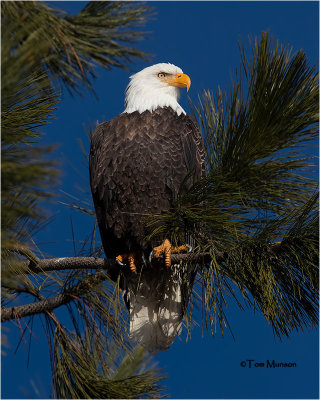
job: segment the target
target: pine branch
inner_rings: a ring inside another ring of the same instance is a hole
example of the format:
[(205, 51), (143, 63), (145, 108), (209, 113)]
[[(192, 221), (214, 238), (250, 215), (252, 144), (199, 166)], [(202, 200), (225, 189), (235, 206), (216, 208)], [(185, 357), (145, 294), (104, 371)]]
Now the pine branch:
[(41, 313), (50, 311), (62, 305), (65, 305), (75, 299), (75, 297), (80, 295), (87, 291), (94, 285), (106, 279), (106, 272), (100, 271), (93, 274), (83, 281), (80, 282), (67, 290), (63, 293), (61, 293), (51, 298), (28, 304), (15, 307), (6, 308), (2, 308), (1, 313), (1, 321), (3, 322), (8, 320), (20, 318)]
[[(221, 326), (225, 320), (223, 309), (223, 294), (226, 289), (232, 294), (231, 282), (239, 288), (248, 306), (258, 305), (265, 317), (272, 325), (276, 334), (283, 333), (287, 335), (292, 328), (304, 325), (317, 324), (317, 304), (316, 300), (318, 288), (317, 251), (317, 235), (311, 225), (304, 227), (304, 235), (301, 235), (303, 219), (299, 216), (282, 242), (263, 244), (260, 240), (239, 244), (231, 250), (223, 252), (210, 250), (210, 252), (172, 255), (172, 264), (182, 263), (189, 269), (192, 265), (198, 268), (205, 290), (204, 302), (206, 315), (210, 320), (210, 325), (215, 324), (215, 314), (217, 309)], [(115, 261), (102, 258), (86, 257), (68, 257), (41, 260), (36, 264), (33, 259), (24, 262), (24, 273), (31, 274), (45, 273), (50, 271), (77, 270), (99, 270), (85, 278), (78, 277), (75, 285), (69, 287), (55, 297), (41, 300), (35, 303), (2, 309), (2, 321), (48, 312), (57, 307), (68, 304), (73, 300), (79, 300), (79, 296), (85, 298), (105, 280), (111, 279), (116, 282), (121, 274), (131, 273), (128, 267), (120, 267)], [(283, 324), (284, 312), (287, 309), (292, 311), (285, 312), (286, 319), (290, 314), (290, 319), (287, 326)], [(153, 266), (163, 263), (163, 259), (153, 260)], [(23, 273), (22, 268), (18, 268), (17, 274)], [(276, 226), (269, 227), (274, 231)], [(296, 236), (299, 229), (300, 235)]]
[(293, 56), (286, 47), (273, 42), (267, 34), (263, 35), (252, 44), (252, 54), (246, 56), (241, 46), (242, 63), (235, 82), (227, 93), (219, 88), (215, 95), (209, 91), (205, 91), (199, 99), (198, 105), (193, 105), (193, 113), (203, 131), (207, 156), (207, 175), (178, 199), (176, 207), (165, 215), (155, 217), (152, 221), (159, 231), (159, 223), (163, 232), (176, 232), (178, 228), (185, 234), (186, 229), (190, 235), (196, 236), (200, 224), (207, 227), (208, 234), (221, 250), (227, 250), (237, 239), (253, 235), (271, 220), (281, 217), (302, 206), (317, 189), (315, 158), (303, 153), (302, 146), (318, 137), (319, 104), (318, 72), (309, 65), (306, 55), (301, 50)]
[[(108, 278), (116, 281), (121, 271), (128, 269), (127, 265), (123, 267), (113, 260), (103, 258), (87, 257), (61, 257), (63, 258), (43, 259), (36, 263), (32, 259), (23, 263), (25, 271), (29, 274), (68, 270), (89, 270), (93, 269), (100, 270), (90, 275), (87, 279), (78, 283), (64, 292), (53, 297), (29, 304), (7, 308), (2, 308), (1, 322), (50, 311), (56, 308), (67, 304), (73, 300), (78, 296), (84, 293), (95, 284), (99, 283)], [(211, 253), (188, 253), (186, 254), (173, 254), (171, 258), (172, 263), (175, 264), (183, 262), (184, 264), (193, 265), (197, 264), (208, 265), (212, 259)], [(214, 257), (217, 262), (222, 262), (228, 258), (228, 254), (217, 251)], [(280, 248), (280, 244), (270, 244), (270, 258), (274, 257), (276, 251)], [(163, 261), (161, 257), (159, 260), (154, 260), (155, 264)]]
[[(22, 267), (20, 273), (38, 273), (54, 271), (59, 271), (73, 269), (79, 270), (102, 269), (114, 278), (114, 273), (118, 274), (123, 267), (113, 260), (103, 258), (89, 257), (61, 257), (63, 258), (41, 259), (36, 265), (34, 262), (26, 261), (21, 263)], [(195, 263), (201, 260), (205, 262), (210, 261), (210, 253), (191, 254), (187, 253), (188, 254), (172, 254), (171, 259), (173, 264), (183, 261), (193, 262)], [(223, 252), (217, 252), (216, 256), (218, 260), (223, 258)]]
[(58, 78), (70, 92), (80, 94), (84, 84), (93, 91), (91, 79), (96, 77), (94, 67), (98, 65), (109, 70), (115, 67), (127, 69), (127, 65), (135, 59), (147, 59), (147, 54), (135, 48), (131, 45), (144, 38), (145, 34), (139, 30), (150, 16), (151, 7), (140, 4), (131, 4), (127, 2), (89, 2), (76, 16), (69, 16), (60, 10), (44, 3), (16, 1), (1, 4), (4, 32), (9, 36), (13, 36), (18, 44), (10, 54), (14, 62), (14, 70), (41, 64), (53, 79)]
[(54, 364), (53, 385), (53, 398), (72, 399), (92, 399), (101, 398), (105, 399), (154, 398), (163, 398), (163, 389), (159, 383), (164, 377), (154, 364), (150, 364), (151, 359), (146, 354), (141, 347), (137, 347), (132, 351), (124, 353), (112, 346), (108, 349), (105, 348), (105, 338), (100, 336), (96, 331), (85, 330), (84, 334), (80, 337), (71, 333), (67, 335), (64, 330), (57, 328), (54, 335), (54, 349), (53, 360)]

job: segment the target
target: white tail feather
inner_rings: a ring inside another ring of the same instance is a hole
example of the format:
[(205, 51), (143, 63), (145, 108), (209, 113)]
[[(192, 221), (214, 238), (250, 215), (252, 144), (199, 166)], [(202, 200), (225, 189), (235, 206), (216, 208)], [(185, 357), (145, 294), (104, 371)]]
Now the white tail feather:
[(183, 310), (182, 305), (181, 282), (177, 266), (173, 266), (169, 269), (163, 269), (156, 272), (142, 274), (144, 275), (140, 282), (134, 281), (128, 282), (128, 299), (130, 303), (130, 336), (132, 340), (141, 345), (147, 350), (152, 353), (168, 350), (176, 337), (181, 333), (182, 327)]

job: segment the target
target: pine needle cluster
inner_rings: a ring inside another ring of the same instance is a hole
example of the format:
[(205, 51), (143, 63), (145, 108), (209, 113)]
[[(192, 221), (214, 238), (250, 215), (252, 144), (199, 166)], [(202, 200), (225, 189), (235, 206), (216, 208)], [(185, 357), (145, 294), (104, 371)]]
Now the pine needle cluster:
[(48, 4), (36, 2), (17, 1), (15, 2), (4, 2), (2, 7), (3, 30), (8, 36), (14, 32), (15, 41), (20, 45), (16, 47), (13, 55), (20, 68), (26, 65), (41, 65), (42, 69), (49, 73), (51, 78), (60, 80), (70, 92), (81, 93), (84, 85), (93, 90), (91, 80), (96, 77), (94, 68), (97, 64), (109, 70), (115, 67), (127, 69), (127, 64), (137, 58), (147, 58), (147, 54), (131, 46), (145, 35), (139, 29), (150, 15), (151, 8), (141, 4), (98, 1), (88, 2), (78, 14), (71, 16), (60, 10)]
[(82, 340), (82, 336), (75, 336), (72, 341), (62, 332), (57, 330), (54, 338), (55, 342), (54, 361), (55, 398), (78, 398), (91, 399), (100, 398), (109, 399), (123, 398), (127, 399), (132, 398), (160, 398), (163, 390), (157, 383), (165, 377), (159, 375), (159, 370), (152, 366), (146, 358), (142, 349), (137, 347), (131, 355), (123, 355), (119, 358), (119, 353), (111, 350), (106, 352), (103, 344), (101, 338), (96, 338), (93, 342), (91, 334), (85, 334)]

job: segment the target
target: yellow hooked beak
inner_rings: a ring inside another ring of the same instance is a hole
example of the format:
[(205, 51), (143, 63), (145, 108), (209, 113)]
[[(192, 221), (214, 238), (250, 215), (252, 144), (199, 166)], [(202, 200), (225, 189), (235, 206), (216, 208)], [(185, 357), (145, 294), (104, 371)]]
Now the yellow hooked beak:
[(169, 85), (176, 86), (182, 88), (187, 88), (187, 92), (189, 89), (191, 84), (191, 80), (189, 76), (185, 74), (181, 73), (178, 73), (174, 76), (163, 79), (163, 81), (169, 84)]

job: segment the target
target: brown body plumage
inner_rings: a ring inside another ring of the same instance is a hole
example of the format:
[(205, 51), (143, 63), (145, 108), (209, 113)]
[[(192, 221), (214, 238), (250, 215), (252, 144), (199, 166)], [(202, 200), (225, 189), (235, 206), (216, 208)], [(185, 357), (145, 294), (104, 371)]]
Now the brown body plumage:
[(200, 130), (189, 115), (178, 114), (170, 108), (164, 107), (152, 111), (124, 113), (108, 122), (101, 123), (96, 129), (92, 137), (90, 157), (90, 181), (96, 213), (102, 240), (106, 256), (113, 258), (120, 254), (140, 251), (147, 255), (155, 244), (146, 242), (145, 238), (148, 233), (145, 224), (147, 216), (167, 211), (172, 206), (180, 188), (189, 173), (191, 177), (188, 182), (199, 179), (204, 173), (204, 150)]

